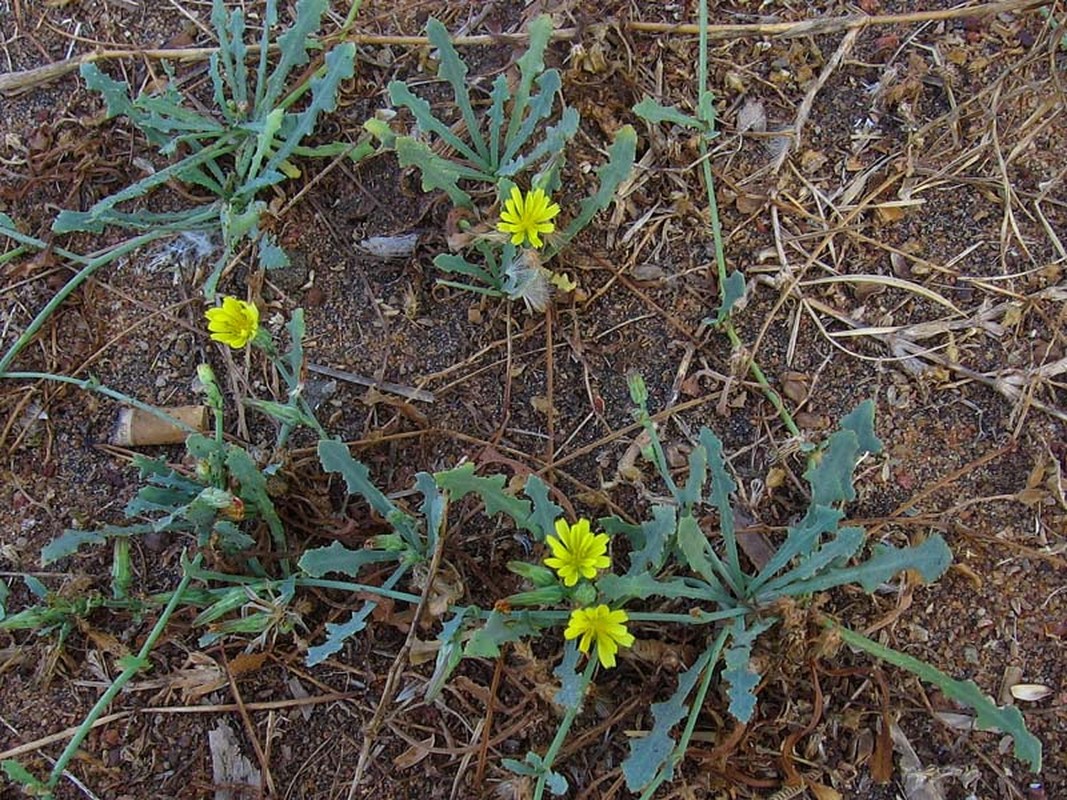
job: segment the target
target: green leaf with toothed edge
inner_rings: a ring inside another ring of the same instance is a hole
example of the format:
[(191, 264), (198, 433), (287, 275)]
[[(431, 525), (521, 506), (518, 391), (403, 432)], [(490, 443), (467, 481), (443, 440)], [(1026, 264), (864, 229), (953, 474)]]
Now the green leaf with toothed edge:
[(301, 556), (298, 565), (302, 571), (312, 578), (321, 578), (330, 573), (338, 573), (357, 578), (365, 565), (397, 560), (398, 553), (389, 551), (366, 549), (353, 550), (345, 547), (339, 541), (334, 541), (328, 546), (308, 550)]
[(664, 106), (651, 98), (646, 96), (633, 107), (633, 112), (650, 124), (666, 122), (700, 130), (706, 128), (705, 124), (696, 118), (672, 106)]
[(1028, 764), (1033, 773), (1040, 773), (1042, 765), (1042, 742), (1028, 731), (1022, 713), (1014, 706), (998, 707), (980, 689), (973, 681), (962, 681), (954, 679), (932, 666), (916, 658), (873, 641), (851, 630), (828, 621), (828, 625), (848, 645), (864, 651), (886, 662), (910, 671), (921, 679), (939, 688), (947, 697), (973, 709), (976, 713), (976, 726), (982, 730), (992, 730), (1011, 735), (1016, 758)]
[(445, 191), (454, 205), (473, 209), (473, 203), (468, 193), (458, 187), (457, 182), (462, 176), (457, 166), (451, 161), (436, 154), (425, 143), (403, 136), (396, 139), (395, 148), (401, 167), (413, 166), (419, 168), (422, 190), (428, 192), (438, 189)]
[(772, 618), (757, 621), (746, 627), (746, 619), (742, 616), (729, 625), (731, 644), (724, 654), (724, 669), (722, 675), (730, 702), (729, 711), (739, 722), (746, 723), (750, 721), (755, 710), (756, 703), (755, 688), (759, 685), (760, 675), (751, 669), (750, 660), (752, 646), (758, 636), (774, 625), (778, 619)]
[(630, 743), (630, 754), (622, 764), (622, 770), (628, 789), (632, 792), (637, 792), (654, 780), (662, 767), (666, 770), (668, 781), (673, 774), (673, 764), (667, 762), (677, 743), (670, 734), (671, 730), (686, 716), (689, 710), (686, 701), (705, 670), (713, 667), (709, 662), (712, 651), (708, 648), (690, 668), (679, 677), (677, 688), (669, 699), (652, 705), (653, 727), (644, 737), (632, 739)]
[(473, 109), (469, 93), (468, 68), (455, 50), (448, 31), (442, 23), (432, 17), (427, 24), (427, 37), (432, 45), (438, 50), (439, 60), (438, 74), (450, 83), (456, 105), (460, 110), (468, 130), (469, 135), (480, 158), (479, 163), (487, 172), (492, 170), (490, 151), (481, 133), (479, 124)]
[(484, 502), (487, 516), (504, 513), (518, 526), (537, 536), (540, 532), (532, 519), (532, 509), (530, 501), (516, 497), (504, 490), (505, 476), (500, 474), (483, 477), (474, 474), (474, 464), (467, 463), (446, 471), (435, 473), (434, 477), (438, 485), (449, 493), (451, 500), (456, 501), (471, 493), (475, 494)]
[(448, 678), (463, 658), (462, 639), (464, 632), (464, 624), (469, 614), (477, 610), (472, 607), (462, 607), (454, 610), (454, 616), (442, 624), (442, 629), (437, 639), (439, 646), (434, 671), (426, 687), (425, 696), (426, 702), (433, 702), (439, 694)]
[(548, 487), (539, 476), (532, 474), (527, 477), (523, 492), (533, 503), (533, 510), (529, 521), (536, 530), (535, 537), (538, 541), (544, 541), (546, 536), (555, 534), (555, 521), (563, 517), (563, 509), (548, 497)]
[(565, 708), (579, 707), (583, 699), (583, 681), (582, 674), (577, 668), (580, 657), (576, 639), (565, 642), (563, 658), (560, 663), (553, 671), (553, 675), (560, 680), (560, 688), (554, 696), (554, 701), (559, 705)]
[(96, 545), (105, 542), (105, 537), (98, 532), (94, 531), (68, 529), (42, 548), (40, 556), (42, 566), (47, 566), (78, 551), (84, 545)]

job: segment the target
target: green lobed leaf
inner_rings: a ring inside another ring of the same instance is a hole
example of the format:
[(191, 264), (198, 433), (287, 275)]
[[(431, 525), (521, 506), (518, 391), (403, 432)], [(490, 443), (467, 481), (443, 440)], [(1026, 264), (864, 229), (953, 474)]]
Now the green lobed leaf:
[(106, 539), (99, 532), (82, 530), (67, 529), (41, 549), (41, 566), (47, 566), (61, 559), (73, 554), (84, 545), (91, 544), (95, 545), (103, 543)]
[(553, 249), (550, 255), (554, 255), (562, 245), (568, 242), (590, 222), (595, 214), (607, 207), (614, 198), (619, 187), (630, 175), (633, 166), (637, 138), (633, 126), (625, 125), (617, 132), (608, 152), (608, 162), (597, 169), (598, 189), (594, 195), (583, 200), (579, 208), (579, 212), (562, 235), (561, 240)]
[(746, 287), (746, 282), (742, 272), (735, 270), (728, 275), (720, 290), (721, 303), (713, 313), (713, 324), (718, 325), (723, 325), (736, 303), (744, 298)]
[[(271, 156), (266, 166), (266, 170), (279, 170), (284, 162), (291, 157), (302, 140), (313, 133), (319, 115), (336, 110), (336, 102), (340, 84), (354, 75), (355, 44), (347, 42), (334, 47), (326, 54), (324, 62), (325, 72), (314, 77), (310, 80), (311, 99), (306, 108), (297, 114), (292, 129), (286, 133), (283, 143)], [(248, 177), (256, 177), (253, 173)]]
[(456, 609), (452, 618), (442, 624), (442, 628), (437, 640), (439, 645), (437, 653), (434, 671), (426, 687), (425, 698), (428, 703), (432, 703), (439, 695), (448, 678), (462, 659), (463, 655), (461, 648), (464, 623), (468, 615), (476, 609), (472, 607), (462, 607)]
[(730, 702), (729, 711), (739, 722), (748, 723), (754, 714), (756, 703), (755, 689), (759, 684), (760, 676), (751, 669), (750, 660), (752, 646), (758, 636), (778, 621), (774, 618), (757, 621), (748, 628), (744, 617), (739, 617), (730, 625), (731, 645), (724, 655), (724, 669), (722, 675)]
[(834, 568), (810, 579), (792, 582), (778, 589), (777, 594), (792, 596), (822, 591), (835, 586), (856, 583), (868, 592), (874, 592), (881, 584), (906, 570), (917, 570), (925, 582), (933, 582), (946, 571), (952, 560), (952, 553), (943, 539), (937, 534), (931, 536), (918, 545), (899, 548), (882, 544), (876, 544), (870, 557), (859, 565), (851, 567)]
[(231, 477), (236, 480), (240, 488), (239, 495), (247, 503), (251, 505), (266, 522), (278, 553), (284, 553), (287, 549), (284, 526), (268, 493), (266, 478), (250, 455), (242, 448), (235, 446), (229, 448), (226, 458), (226, 466)]
[(520, 73), (519, 81), (514, 94), (510, 119), (504, 139), (505, 148), (514, 138), (525, 114), (530, 95), (530, 90), (535, 78), (542, 74), (544, 67), (543, 55), (551, 36), (553, 25), (550, 17), (543, 13), (529, 24), (528, 31), (528, 48), (517, 62)]
[(648, 123), (653, 124), (666, 122), (700, 130), (705, 129), (705, 124), (694, 117), (681, 111), (675, 107), (662, 105), (650, 97), (646, 96), (632, 108), (634, 112)]
[(314, 578), (320, 578), (330, 573), (338, 573), (357, 578), (364, 565), (397, 560), (397, 553), (373, 549), (351, 550), (335, 540), (329, 546), (311, 549), (305, 552), (299, 560), (298, 565), (303, 572)]
[[(308, 44), (320, 27), (321, 17), (328, 7), (328, 0), (299, 0), (296, 6), (296, 14), (292, 24), (277, 40), (278, 60), (267, 81), (263, 97), (257, 97), (257, 115), (266, 113), (273, 109), (285, 90), (287, 80), (291, 71), (308, 63), (309, 59), (307, 52)], [(264, 29), (264, 39), (270, 31)]]
[(816, 547), (822, 534), (834, 531), (838, 523), (845, 515), (842, 511), (828, 506), (812, 504), (799, 524), (788, 527), (786, 539), (760, 571), (756, 577), (749, 581), (750, 592), (757, 592), (795, 557), (808, 554)]
[(483, 477), (474, 474), (474, 464), (469, 462), (449, 470), (435, 473), (434, 477), (438, 485), (447, 491), (454, 502), (473, 492), (484, 502), (487, 516), (503, 513), (510, 517), (516, 525), (537, 536), (539, 531), (532, 520), (532, 508), (529, 501), (509, 494), (504, 490), (505, 476), (500, 474)]
[(439, 51), (439, 75), (445, 78), (451, 85), (456, 105), (460, 110), (472, 141), (479, 156), (479, 165), (488, 172), (492, 170), (491, 159), (489, 149), (481, 133), (478, 121), (473, 110), (469, 93), (468, 68), (455, 50), (448, 31), (443, 24), (432, 17), (427, 24), (427, 36), (431, 44)]
[[(551, 156), (552, 169), (556, 170), (567, 144), (576, 134), (580, 121), (580, 115), (577, 110), (569, 107), (564, 109), (559, 122), (546, 128), (544, 138), (527, 154), (518, 154), (510, 161), (500, 166), (495, 174), (505, 177), (513, 176), (521, 171), (534, 165), (547, 156)], [(535, 178), (533, 185), (538, 186), (550, 194), (559, 187), (550, 184), (544, 185)]]
[(738, 487), (727, 470), (722, 441), (705, 426), (699, 433), (700, 444), (706, 449), (711, 479), (710, 501), (718, 510), (721, 535), (725, 543), (728, 573), (724, 576), (733, 586), (736, 592), (740, 593), (747, 582), (747, 577), (741, 572), (736, 538), (734, 514), (730, 501), (730, 496)]
[(729, 581), (729, 576), (725, 566), (714, 552), (695, 518), (690, 515), (684, 515), (679, 519), (677, 529), (677, 543), (687, 565), (711, 585), (721, 588), (721, 579)]
[(445, 272), (465, 275), (485, 284), (499, 288), (500, 281), (483, 268), (470, 263), (460, 255), (443, 253), (436, 256), (433, 261), (435, 267)]
[(840, 430), (832, 434), (823, 449), (815, 454), (809, 467), (804, 473), (804, 477), (812, 487), (812, 503), (829, 506), (842, 502), (850, 502), (856, 498), (852, 477), (860, 450), (859, 438), (853, 430)]
[(44, 797), (49, 795), (49, 790), (46, 784), (40, 780), (19, 762), (15, 759), (6, 759), (0, 763), (0, 767), (10, 781), (21, 786), (24, 793), (31, 797)]
[(457, 186), (457, 182), (461, 176), (459, 171), (454, 163), (433, 152), (428, 145), (411, 138), (402, 136), (396, 139), (396, 152), (401, 167), (416, 166), (419, 170), (422, 180), (421, 184), (423, 191), (429, 192), (437, 189), (444, 190), (454, 205), (466, 208), (473, 208), (473, 203), (469, 195)]
[(692, 515), (696, 506), (702, 502), (704, 486), (707, 480), (707, 447), (703, 444), (699, 444), (690, 451), (688, 459), (688, 476), (685, 486), (679, 490), (676, 500), (682, 509)]
[(507, 167), (510, 162), (517, 158), (521, 149), (539, 127), (543, 127), (542, 122), (551, 115), (555, 99), (561, 87), (562, 81), (557, 69), (548, 69), (537, 78), (538, 93), (532, 97), (528, 105), (528, 112), (522, 124), (508, 140), (502, 157), (503, 167)]
[(577, 639), (566, 641), (562, 660), (553, 671), (553, 675), (560, 680), (560, 688), (554, 696), (554, 701), (559, 705), (565, 708), (577, 708), (581, 706), (583, 699), (584, 680), (581, 672), (577, 669), (580, 658), (580, 652), (577, 646)]
[(349, 494), (356, 494), (364, 498), (373, 509), (385, 519), (398, 508), (369, 479), (369, 471), (366, 466), (352, 457), (347, 445), (338, 440), (320, 440), (318, 447), (318, 453), (322, 467), (326, 471), (339, 473), (345, 481)]
[(547, 485), (539, 476), (532, 474), (527, 477), (523, 492), (533, 502), (533, 511), (530, 517), (529, 522), (535, 530), (535, 537), (537, 541), (544, 541), (546, 536), (555, 534), (555, 521), (563, 517), (563, 509), (549, 498)]
[[(407, 107), (415, 118), (420, 130), (434, 134), (472, 163), (481, 167), (482, 160), (472, 148), (452, 131), (449, 126), (439, 120), (434, 116), (429, 102), (414, 94), (404, 81), (394, 80), (388, 86), (391, 102), (395, 105)], [(408, 137), (398, 137), (397, 144), (403, 139)]]
[(503, 126), (505, 105), (511, 96), (506, 77), (502, 72), (497, 77), (493, 84), (490, 99), (490, 107), (487, 113), (489, 124), (490, 142), (489, 146), (491, 159), (490, 171), (495, 173), (500, 164), (500, 136)]
[(427, 536), (424, 556), (429, 558), (436, 548), (438, 539), (443, 535), (447, 509), (447, 499), (440, 491), (432, 475), (425, 472), (419, 472), (416, 476), (416, 487), (423, 496), (424, 500), (420, 510), (426, 522), (426, 530)]
[(610, 573), (604, 575), (597, 580), (597, 588), (600, 599), (610, 603), (623, 604), (628, 600), (661, 597), (671, 599), (683, 597), (725, 605), (729, 604), (730, 600), (729, 596), (718, 583), (711, 585), (692, 578), (673, 578), (663, 581), (658, 580), (648, 571), (633, 575), (618, 575)]
[[(652, 508), (652, 519), (643, 521), (640, 526), (638, 537), (631, 537), (634, 550), (630, 556), (630, 567), (626, 574), (631, 576), (648, 571), (657, 572), (663, 565), (666, 558), (668, 544), (675, 535), (677, 527), (677, 519), (676, 510), (671, 506), (657, 505)], [(605, 530), (610, 533), (608, 520), (600, 520)]]
[(864, 651), (886, 662), (910, 671), (921, 679), (939, 688), (946, 697), (971, 708), (976, 712), (976, 724), (979, 729), (996, 731), (1013, 736), (1015, 758), (1028, 764), (1032, 772), (1040, 773), (1042, 765), (1042, 742), (1027, 729), (1023, 716), (1016, 706), (997, 707), (980, 689), (973, 681), (962, 681), (954, 679), (932, 666), (914, 657), (885, 646), (842, 626), (833, 625), (833, 629), (846, 644)]
[(500, 654), (500, 646), (506, 643), (520, 640), (525, 637), (534, 636), (540, 632), (538, 627), (533, 624), (525, 612), (514, 612), (507, 614), (494, 610), (481, 628), (476, 629), (464, 648), (463, 655), (469, 657), (497, 658)]
[(671, 729), (688, 714), (686, 701), (705, 669), (712, 668), (709, 664), (711, 649), (704, 652), (690, 668), (680, 676), (676, 690), (669, 699), (652, 705), (653, 726), (646, 736), (632, 739), (630, 743), (630, 754), (622, 764), (622, 770), (628, 789), (632, 792), (637, 792), (650, 783), (662, 768), (667, 771), (666, 780), (670, 779), (673, 774), (673, 765), (666, 762), (675, 748), (675, 741), (670, 734)]
[(762, 595), (768, 599), (773, 598), (780, 588), (794, 582), (803, 581), (813, 577), (825, 569), (832, 568), (835, 563), (845, 563), (860, 550), (866, 538), (865, 529), (858, 527), (849, 527), (838, 530), (834, 538), (799, 561), (797, 565), (784, 574), (768, 582), (762, 589)]
[[(341, 650), (346, 640), (364, 629), (371, 614), (378, 605), (376, 601), (370, 599), (358, 610), (353, 612), (349, 620), (342, 624), (326, 623), (327, 638), (323, 643), (309, 648), (306, 660), (307, 666), (315, 666)], [(402, 562), (384, 583), (382, 588), (387, 590), (393, 588), (407, 571), (407, 566)]]

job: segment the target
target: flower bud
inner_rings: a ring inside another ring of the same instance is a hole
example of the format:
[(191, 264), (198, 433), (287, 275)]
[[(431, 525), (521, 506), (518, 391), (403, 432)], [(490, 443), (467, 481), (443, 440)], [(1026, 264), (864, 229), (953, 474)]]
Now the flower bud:
[(553, 571), (545, 567), (520, 561), (509, 561), (506, 566), (512, 572), (530, 581), (534, 586), (541, 587), (547, 587), (552, 586), (558, 583), (558, 579)]
[(555, 585), (543, 587), (534, 590), (517, 593), (506, 598), (504, 602), (513, 607), (524, 606), (552, 606), (558, 604), (563, 600), (564, 588), (557, 583)]

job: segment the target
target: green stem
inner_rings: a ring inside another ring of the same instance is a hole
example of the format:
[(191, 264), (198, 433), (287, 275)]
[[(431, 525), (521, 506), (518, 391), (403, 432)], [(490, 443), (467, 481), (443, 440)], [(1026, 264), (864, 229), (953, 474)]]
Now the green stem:
[(128, 395), (98, 383), (93, 379), (79, 379), (57, 374), (37, 372), (0, 372), (0, 379), (33, 380), (46, 380), (73, 385), (84, 390), (94, 391), (105, 396), (151, 414), (172, 425), (188, 433), (196, 433), (195, 429), (184, 422), (173, 417), (161, 409), (136, 399)]
[[(543, 795), (548, 775), (554, 762), (581, 707), (581, 703), (577, 703), (569, 707), (542, 761), (543, 769), (538, 778), (534, 793), (534, 800), (541, 800)], [(587, 665), (582, 675), (581, 695), (584, 697), (587, 688), (591, 682), (598, 663), (597, 659), (591, 654), (588, 659)]]
[[(150, 242), (163, 237), (173, 235), (171, 231), (152, 231), (128, 240), (101, 255), (86, 261), (84, 265), (49, 301), (38, 313), (21, 335), (12, 345), (0, 361), (0, 373), (5, 373), (19, 353), (36, 335), (51, 315), (65, 299), (98, 269), (116, 259)], [(65, 256), (67, 251), (62, 251)]]
[[(76, 754), (81, 744), (92, 729), (93, 725), (103, 714), (112, 701), (129, 681), (147, 665), (147, 658), (180, 602), (184, 591), (192, 579), (191, 573), (187, 570), (169, 602), (146, 639), (134, 662), (126, 667), (99, 699), (80, 726), (54, 765), (48, 781), (49, 788), (54, 790), (67, 765)], [(190, 566), (196, 566), (201, 558), (198, 554)]]
[[(708, 127), (707, 134), (699, 139), (702, 170), (707, 193), (721, 302), (725, 303), (725, 288), (727, 284), (727, 276), (722, 229), (707, 141), (715, 122), (711, 95), (708, 89), (707, 50), (708, 45), (707, 34), (708, 20), (706, 0), (700, 0), (698, 15), (699, 32), (698, 89), (698, 115)], [(776, 391), (772, 388), (759, 365), (753, 359), (748, 362), (749, 370), (793, 437), (802, 438), (801, 432)], [(722, 325), (733, 347), (737, 349), (742, 347), (742, 342), (728, 317)]]

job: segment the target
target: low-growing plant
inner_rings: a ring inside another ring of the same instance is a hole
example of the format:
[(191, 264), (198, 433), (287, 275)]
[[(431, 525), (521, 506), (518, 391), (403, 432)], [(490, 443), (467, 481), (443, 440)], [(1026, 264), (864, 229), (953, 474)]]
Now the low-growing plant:
[[(319, 115), (334, 110), (340, 84), (353, 76), (355, 47), (348, 42), (329, 49), (313, 78), (297, 87), (288, 86), (294, 71), (308, 64), (310, 50), (319, 48), (314, 38), (328, 5), (327, 0), (298, 0), (292, 25), (274, 39), (278, 15), (276, 0), (266, 0), (255, 70), (250, 74), (247, 63), (254, 50), (244, 40), (246, 25), (243, 10), (226, 11), (223, 0), (213, 0), (211, 20), (220, 46), (211, 58), (209, 73), (213, 90), (214, 114), (200, 113), (187, 105), (168, 65), (164, 64), (168, 79), (162, 88), (133, 96), (127, 83), (110, 78), (91, 62), (80, 67), (86, 86), (104, 96), (108, 117), (125, 116), (166, 156), (180, 156), (179, 160), (93, 205), (86, 211), (63, 211), (53, 223), (54, 232), (99, 231), (110, 225), (137, 230), (173, 231), (210, 230), (221, 233), (222, 251), (203, 287), (206, 297), (213, 300), (220, 274), (242, 241), (255, 242), (260, 265), (269, 270), (287, 265), (287, 257), (262, 221), (267, 205), (259, 196), (268, 188), (301, 174), (293, 158), (334, 156), (347, 152), (357, 161), (374, 150), (366, 141), (355, 146), (340, 142), (312, 147), (302, 143), (312, 133)], [(213, 199), (192, 209), (171, 212), (121, 211), (119, 205), (136, 199), (173, 180), (206, 190)], [(294, 107), (308, 93), (311, 97), (300, 111)], [(274, 51), (278, 54), (273, 66), (268, 56)]]
[[(401, 166), (418, 168), (424, 190), (444, 190), (455, 207), (471, 214), (457, 216), (462, 231), (450, 242), (454, 250), (467, 251), (469, 255), (450, 253), (437, 255), (433, 263), (444, 272), (462, 275), (475, 283), (441, 282), (486, 294), (524, 300), (532, 308), (544, 310), (551, 283), (564, 288), (573, 286), (565, 276), (553, 273), (544, 266), (608, 204), (632, 170), (637, 138), (631, 125), (621, 127), (608, 151), (608, 161), (596, 171), (600, 184), (595, 194), (584, 199), (566, 227), (557, 234), (553, 220), (559, 209), (549, 198), (560, 189), (560, 173), (567, 148), (578, 130), (580, 113), (564, 103), (554, 124), (557, 97), (562, 98), (559, 70), (545, 68), (544, 53), (552, 32), (551, 18), (544, 14), (530, 23), (528, 50), (518, 59), (519, 79), (513, 91), (503, 73), (492, 84), (488, 111), (478, 113), (466, 64), (458, 54), (444, 25), (432, 18), (427, 25), (427, 35), (437, 54), (440, 76), (449, 83), (468, 137), (457, 134), (449, 122), (436, 117), (429, 102), (413, 93), (405, 81), (393, 80), (388, 87), (393, 106), (408, 108), (415, 120), (421, 136), (398, 135), (381, 119), (371, 120), (364, 126), (386, 146), (395, 149)], [(471, 223), (470, 215), (478, 216), (478, 183), (503, 207), (500, 225)], [(539, 253), (541, 232), (547, 233), (544, 254)], [(525, 192), (516, 184), (526, 183)]]
[[(878, 454), (882, 447), (873, 430), (873, 403), (867, 400), (842, 419), (838, 430), (812, 453), (804, 477), (810, 486), (809, 507), (765, 565), (746, 567), (739, 550), (730, 495), (737, 489), (727, 470), (722, 441), (703, 427), (688, 457), (689, 472), (683, 484), (676, 483), (647, 408), (647, 394), (640, 376), (633, 376), (629, 388), (650, 445), (643, 451), (666, 485), (671, 500), (654, 505), (649, 519), (636, 526), (613, 516), (598, 520), (603, 532), (629, 542), (629, 567), (624, 571), (602, 571), (593, 538), (575, 539), (571, 551), (586, 568), (572, 585), (555, 558), (544, 559), (560, 575), (531, 564), (508, 565), (533, 583), (533, 589), (505, 599), (493, 611), (460, 607), (442, 629), (436, 671), (427, 688), (431, 697), (463, 657), (496, 657), (505, 643), (538, 636), (568, 620), (566, 639), (578, 639), (578, 648), (569, 643), (555, 674), (562, 686), (555, 699), (567, 712), (548, 751), (507, 763), (516, 772), (536, 778), (535, 798), (547, 787), (558, 795), (567, 790), (566, 780), (552, 766), (598, 664), (613, 666), (615, 650), (633, 640), (624, 623), (657, 622), (710, 627), (703, 650), (680, 677), (674, 694), (652, 706), (653, 727), (646, 736), (631, 740), (631, 753), (621, 766), (629, 789), (647, 798), (672, 775), (684, 756), (712, 683), (717, 679), (726, 690), (730, 714), (743, 724), (754, 718), (760, 677), (751, 655), (760, 637), (782, 622), (782, 602), (808, 603), (814, 594), (849, 584), (869, 592), (909, 570), (929, 583), (944, 574), (952, 555), (941, 537), (933, 533), (919, 544), (897, 547), (880, 541), (869, 545), (863, 527), (844, 525), (844, 505), (855, 499), (854, 469), (865, 453)], [(1017, 757), (1038, 772), (1042, 748), (1015, 707), (998, 707), (970, 681), (958, 681), (919, 660), (853, 632), (828, 615), (817, 614), (818, 621), (844, 643), (907, 670), (938, 687), (948, 697), (975, 710), (977, 727), (1011, 734)], [(562, 510), (548, 499), (545, 484), (533, 476), (526, 483), (527, 500), (505, 493), (502, 476), (476, 477), (470, 465), (435, 475), (452, 502), (471, 492), (483, 500), (487, 514), (503, 513), (559, 555), (558, 523)], [(682, 614), (631, 610), (634, 605), (681, 602), (689, 606)], [(717, 531), (702, 523), (705, 504), (719, 513)], [(576, 671), (581, 651), (588, 651), (592, 642), (599, 648), (581, 673)]]

